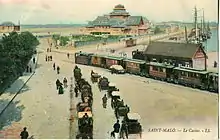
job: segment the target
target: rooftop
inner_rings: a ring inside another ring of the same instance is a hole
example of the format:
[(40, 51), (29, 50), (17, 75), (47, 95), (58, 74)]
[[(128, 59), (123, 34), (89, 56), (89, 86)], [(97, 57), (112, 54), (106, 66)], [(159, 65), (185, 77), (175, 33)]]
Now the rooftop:
[(2, 23), (1, 22), (0, 26), (15, 26), (15, 24), (13, 22), (7, 21)]
[(169, 42), (161, 42), (157, 41), (159, 42), (151, 42), (147, 48), (144, 52), (144, 54), (149, 55), (155, 55), (164, 56), (173, 57), (190, 58), (190, 59), (195, 55), (193, 54), (197, 51), (198, 47), (201, 47), (201, 44), (193, 44), (187, 43)]

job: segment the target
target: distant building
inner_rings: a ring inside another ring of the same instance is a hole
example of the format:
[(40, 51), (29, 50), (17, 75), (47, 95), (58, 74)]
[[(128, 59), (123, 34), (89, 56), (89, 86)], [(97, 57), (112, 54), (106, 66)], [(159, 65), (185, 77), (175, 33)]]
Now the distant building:
[(176, 32), (180, 29), (179, 25), (173, 24), (159, 24), (155, 26), (158, 27), (162, 32), (169, 33)]
[(9, 22), (2, 22), (4, 23), (0, 24), (0, 33), (7, 33), (15, 31), (20, 31), (20, 24), (18, 25), (13, 24), (15, 23)]
[(206, 69), (207, 61), (207, 56), (204, 50), (203, 49), (202, 44), (192, 44), (186, 43), (166, 42), (151, 42), (144, 52), (139, 52), (133, 51), (132, 54), (133, 58), (138, 59), (146, 60), (148, 62), (152, 61), (156, 61), (162, 63), (168, 63), (175, 66), (183, 66), (198, 69), (204, 70)]
[(88, 23), (88, 25), (83, 29), (80, 31), (84, 34), (94, 34), (99, 35), (103, 34), (120, 35), (136, 35), (145, 34), (149, 32), (150, 30), (150, 24), (148, 20), (145, 17), (141, 16), (132, 16), (128, 13), (123, 5), (119, 4), (120, 5), (116, 5), (111, 13), (107, 15), (99, 16), (94, 20)]

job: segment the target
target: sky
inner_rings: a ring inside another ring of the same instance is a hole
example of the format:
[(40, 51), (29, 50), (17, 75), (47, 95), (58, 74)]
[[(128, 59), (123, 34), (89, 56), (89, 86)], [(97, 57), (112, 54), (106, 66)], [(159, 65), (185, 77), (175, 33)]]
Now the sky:
[(16, 23), (20, 20), (20, 24), (73, 24), (86, 23), (89, 21), (94, 20), (97, 16), (110, 13), (115, 5), (120, 4), (124, 5), (128, 12), (132, 15), (141, 15), (147, 17), (151, 21), (155, 22), (168, 21), (184, 21), (188, 22), (193, 20), (193, 9), (196, 5), (200, 10), (198, 14), (202, 15), (202, 8), (205, 12), (205, 20), (213, 21), (217, 21), (218, 11), (218, 4), (217, 0), (0, 0), (0, 23), (6, 21), (10, 21)]

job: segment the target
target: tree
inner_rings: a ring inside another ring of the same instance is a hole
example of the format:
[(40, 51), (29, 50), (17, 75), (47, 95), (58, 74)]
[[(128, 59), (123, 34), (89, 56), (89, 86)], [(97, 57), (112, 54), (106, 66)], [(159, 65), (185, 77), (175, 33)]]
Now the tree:
[(13, 80), (17, 77), (25, 70), (26, 66), (34, 53), (35, 49), (36, 51), (36, 46), (39, 45), (39, 41), (37, 39), (32, 33), (28, 32), (23, 32), (19, 34), (16, 32), (12, 32), (7, 35), (4, 34), (2, 39), (0, 42), (0, 68), (1, 66), (0, 73), (0, 87), (4, 87), (2, 85), (6, 84), (8, 81)]
[(57, 46), (57, 42), (60, 38), (60, 35), (54, 34), (52, 35), (52, 39), (55, 45), (55, 48)]
[(60, 39), (60, 45), (63, 46), (67, 45), (69, 40), (69, 37), (63, 36), (61, 36)]
[(163, 32), (161, 30), (157, 25), (154, 30), (154, 34), (157, 34)]

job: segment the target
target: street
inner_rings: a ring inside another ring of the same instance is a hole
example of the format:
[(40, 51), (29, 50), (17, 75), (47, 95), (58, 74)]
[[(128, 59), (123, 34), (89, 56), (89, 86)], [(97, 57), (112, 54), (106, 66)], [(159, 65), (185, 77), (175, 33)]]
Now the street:
[[(140, 122), (144, 130), (143, 134), (143, 138), (160, 139), (167, 135), (171, 138), (178, 139), (181, 134), (183, 140), (188, 139), (203, 140), (213, 139), (217, 137), (218, 96), (208, 92), (176, 85), (137, 76), (127, 74), (123, 75), (113, 75), (107, 70), (100, 68), (81, 65), (77, 65), (81, 68), (83, 76), (92, 86), (93, 96), (94, 100), (93, 104), (94, 126), (94, 139), (103, 139), (110, 138), (110, 133), (113, 129), (113, 125), (116, 121), (114, 113), (110, 106), (110, 101), (109, 99), (107, 109), (103, 109), (102, 104), (102, 99), (104, 92), (99, 92), (97, 84), (92, 84), (90, 80), (90, 74), (91, 70), (105, 76), (119, 88), (125, 103), (130, 107), (131, 112), (138, 113), (141, 117)], [(26, 126), (30, 135), (34, 135), (34, 138), (41, 139), (69, 139), (69, 109), (70, 105), (69, 88), (65, 89), (65, 93), (62, 95), (58, 95), (55, 84), (57, 78), (62, 82), (64, 77), (66, 77), (69, 83), (72, 71), (75, 66), (73, 63), (73, 56), (72, 54), (68, 60), (66, 54), (53, 52), (51, 53), (53, 57), (53, 61), (46, 63), (45, 58), (47, 45), (44, 41), (39, 47), (38, 50), (40, 51), (38, 63), (38, 67), (35, 74), (26, 85), (27, 90), (24, 91), (15, 98), (14, 102), (20, 102), (16, 105), (24, 106), (21, 117), (16, 123), (23, 127)], [(170, 127), (189, 128), (193, 127), (202, 128), (207, 128), (212, 129), (210, 133), (159, 133), (148, 132), (148, 128), (157, 128), (155, 127), (165, 128)], [(61, 67), (59, 76), (57, 75), (52, 66), (54, 62)], [(17, 117), (15, 116), (10, 116), (10, 112), (6, 111), (4, 114), (4, 118), (9, 117)], [(133, 49), (124, 49), (122, 50), (128, 53)], [(79, 100), (80, 99), (76, 99), (75, 103)], [(13, 106), (9, 106), (9, 110)], [(75, 123), (78, 123), (75, 118)]]

